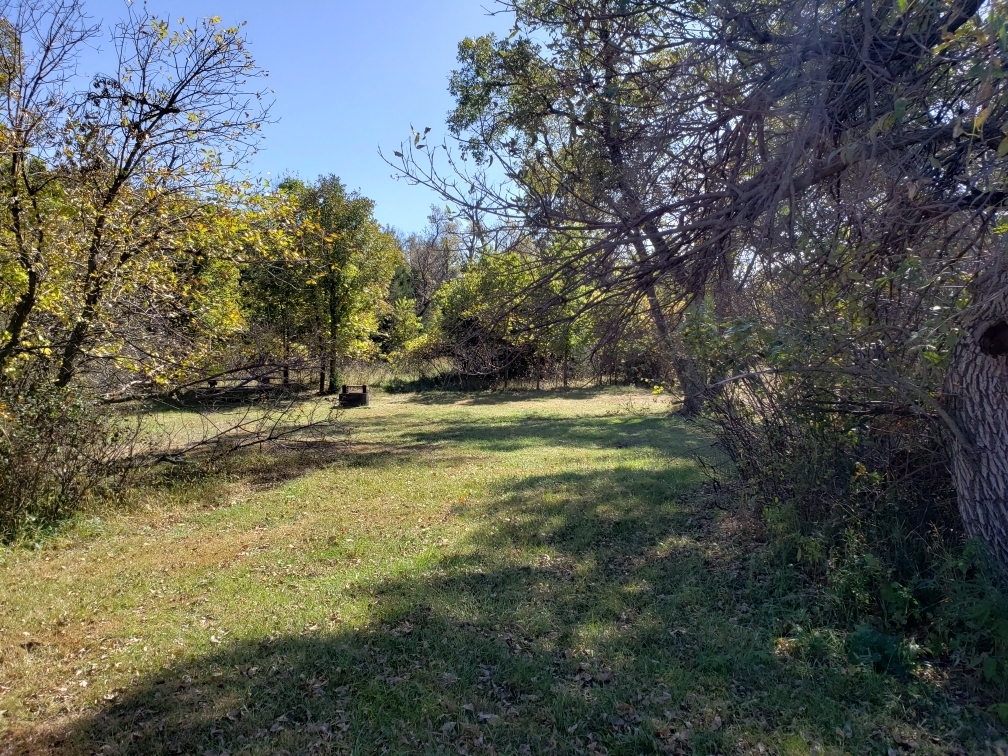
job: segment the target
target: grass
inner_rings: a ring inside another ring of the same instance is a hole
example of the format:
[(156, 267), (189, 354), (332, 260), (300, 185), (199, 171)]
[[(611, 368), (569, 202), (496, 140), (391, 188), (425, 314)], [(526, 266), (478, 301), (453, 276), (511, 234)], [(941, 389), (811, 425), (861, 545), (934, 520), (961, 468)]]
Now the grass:
[(35, 547), (0, 550), (0, 754), (122, 754), (433, 753), (488, 754), (691, 754), (996, 753), (1002, 733), (958, 677), (926, 666), (902, 678), (849, 664), (842, 631), (815, 625), (810, 595), (788, 567), (774, 564), (744, 516), (720, 514), (704, 495), (694, 458), (710, 453), (708, 442), (642, 393), (572, 392), (554, 394), (376, 394), (373, 408), (347, 413), (349, 446), (246, 458), (227, 473), (149, 492), (127, 508), (90, 515)]

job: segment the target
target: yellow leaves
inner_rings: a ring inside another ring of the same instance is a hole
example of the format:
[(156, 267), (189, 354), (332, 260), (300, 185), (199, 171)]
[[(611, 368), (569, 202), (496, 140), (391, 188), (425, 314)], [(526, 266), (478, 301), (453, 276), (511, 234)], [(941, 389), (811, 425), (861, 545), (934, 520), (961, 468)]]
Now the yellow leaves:
[(168, 37), (169, 31), (169, 27), (168, 22), (157, 18), (153, 18), (150, 23), (152, 31), (158, 41), (163, 41)]
[(882, 116), (874, 123), (869, 131), (869, 138), (873, 139), (880, 134), (888, 133), (893, 127), (895, 120), (894, 113), (890, 112)]
[(28, 272), (21, 266), (12, 261), (0, 266), (0, 284), (2, 284), (2, 293), (0, 293), (0, 301), (5, 300), (9, 294), (22, 291), (28, 285)]
[(974, 134), (980, 134), (984, 124), (990, 116), (993, 108), (990, 104), (981, 110), (974, 120), (973, 129)]

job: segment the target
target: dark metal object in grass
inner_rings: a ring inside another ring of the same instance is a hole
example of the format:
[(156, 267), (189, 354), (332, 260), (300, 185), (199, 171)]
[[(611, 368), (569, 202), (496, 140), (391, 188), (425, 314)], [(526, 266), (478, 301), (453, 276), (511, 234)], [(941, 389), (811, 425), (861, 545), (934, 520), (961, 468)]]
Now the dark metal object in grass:
[(367, 385), (353, 386), (343, 385), (340, 393), (338, 399), (340, 407), (349, 408), (369, 406), (370, 402), (370, 396)]

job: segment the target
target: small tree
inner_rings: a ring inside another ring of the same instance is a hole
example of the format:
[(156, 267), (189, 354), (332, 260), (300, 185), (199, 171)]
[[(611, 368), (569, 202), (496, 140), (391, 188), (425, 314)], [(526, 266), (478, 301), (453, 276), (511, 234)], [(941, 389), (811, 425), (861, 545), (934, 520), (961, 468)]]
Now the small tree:
[(369, 356), (375, 347), (370, 337), (378, 331), (380, 310), (385, 302), (396, 266), (402, 262), (402, 253), (394, 236), (382, 230), (373, 217), (373, 201), (348, 192), (337, 177), (327, 176), (310, 185), (294, 180), (286, 181), (282, 187), (296, 203), (298, 229), (295, 243), (296, 259), (284, 263), (284, 296), (290, 295), (290, 304), (283, 307), (296, 319), (303, 338), (307, 336), (314, 340), (313, 351), (319, 356), (319, 390), (333, 392), (339, 389), (338, 359), (345, 356)]

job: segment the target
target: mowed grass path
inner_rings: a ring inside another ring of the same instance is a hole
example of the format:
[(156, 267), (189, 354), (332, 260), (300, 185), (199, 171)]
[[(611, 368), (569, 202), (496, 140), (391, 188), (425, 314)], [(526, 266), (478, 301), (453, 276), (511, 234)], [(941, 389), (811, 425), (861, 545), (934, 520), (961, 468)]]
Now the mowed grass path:
[(643, 393), (573, 392), (567, 394), (377, 395), (373, 408), (346, 413), (351, 443), (337, 456), (275, 454), (246, 461), (228, 477), (152, 493), (129, 511), (88, 518), (37, 548), (0, 551), (0, 753), (173, 754), (455, 753), (468, 754), (678, 753), (725, 754), (957, 753), (961, 742), (973, 753), (991, 738), (988, 720), (942, 693), (938, 677), (920, 674), (902, 679), (851, 666), (828, 632), (816, 654), (791, 654), (784, 638), (809, 624), (807, 598), (784, 571), (769, 568), (745, 527), (704, 504), (695, 457), (709, 452), (707, 442)]

